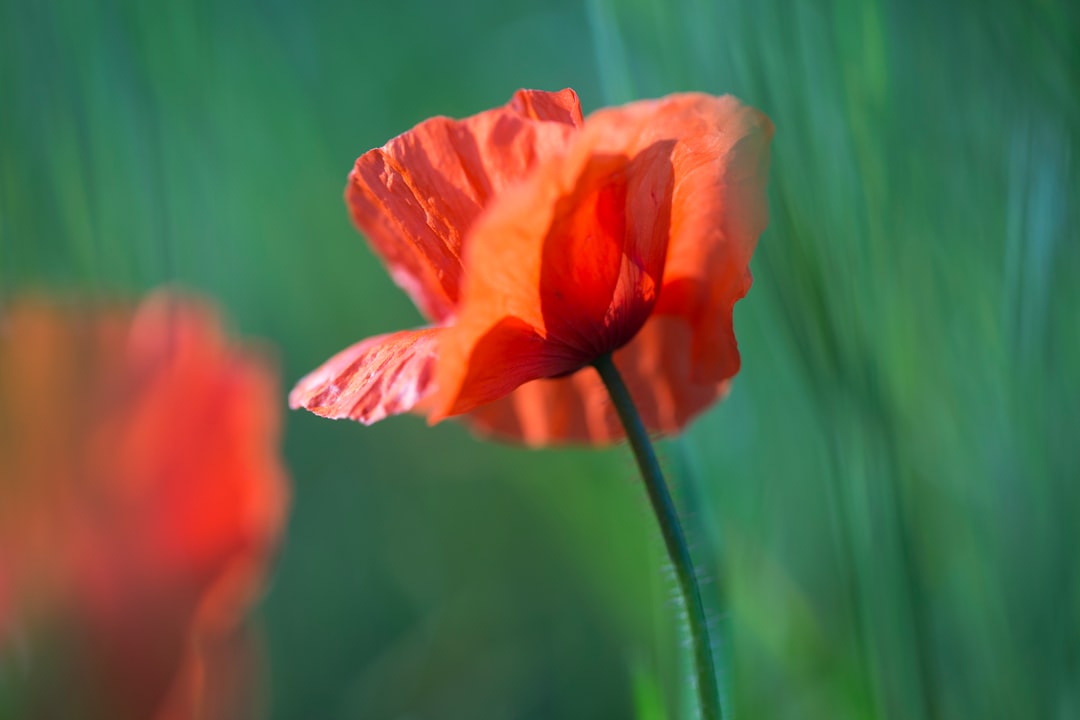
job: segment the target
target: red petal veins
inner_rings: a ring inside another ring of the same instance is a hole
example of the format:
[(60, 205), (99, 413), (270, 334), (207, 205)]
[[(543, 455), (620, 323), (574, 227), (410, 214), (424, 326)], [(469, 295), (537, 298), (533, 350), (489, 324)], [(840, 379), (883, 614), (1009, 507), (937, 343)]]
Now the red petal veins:
[(411, 411), (431, 393), (437, 342), (440, 329), (431, 328), (413, 331), (405, 331), (373, 337), (360, 342), (339, 353), (297, 383), (289, 396), (290, 408), (304, 408), (320, 416), (337, 419), (349, 418), (369, 425), (388, 416)]
[(402, 286), (429, 320), (440, 323), (453, 317), (460, 293), (462, 245), (471, 225), (496, 194), (522, 179), (538, 160), (560, 150), (581, 121), (580, 105), (572, 89), (559, 92), (519, 91), (508, 105), (458, 121), (443, 117), (431, 118), (381, 147), (364, 154), (357, 160), (346, 189), (346, 198), (354, 221), (386, 264), (395, 281)]
[(559, 123), (579, 127), (584, 123), (579, 100), (575, 92), (570, 87), (557, 92), (548, 92), (522, 89), (516, 92), (508, 106), (523, 116), (534, 120)]

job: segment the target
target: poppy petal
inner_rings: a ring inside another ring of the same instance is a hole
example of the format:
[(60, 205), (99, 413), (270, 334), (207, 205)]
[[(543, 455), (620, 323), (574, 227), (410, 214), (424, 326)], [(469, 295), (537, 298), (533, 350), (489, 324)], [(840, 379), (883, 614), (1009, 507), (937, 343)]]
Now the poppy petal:
[[(589, 366), (565, 378), (538, 380), (524, 384), (508, 396), (473, 410), (465, 418), (477, 432), (537, 447), (554, 444), (579, 443), (597, 445), (614, 443), (624, 438), (625, 434), (604, 386), (595, 370)], [(681, 317), (653, 316), (629, 344), (614, 354), (614, 361), (628, 387), (646, 427), (651, 432), (674, 433), (727, 392), (731, 381), (699, 383), (692, 378), (690, 349), (692, 341), (691, 326)]]
[[(591, 117), (566, 153), (538, 166), (529, 179), (500, 196), (474, 226), (466, 255), (467, 279), (456, 323), (447, 329), (440, 351), (438, 399), (433, 402), (432, 422), (497, 399), (526, 381), (568, 373), (625, 344), (644, 323), (656, 300), (666, 254), (672, 181), (670, 153), (674, 143), (665, 139), (642, 145), (650, 115), (636, 110), (625, 114), (608, 113), (595, 125)], [(504, 343), (501, 355), (482, 349), (509, 324), (534, 337), (531, 342)]]
[(348, 418), (371, 424), (388, 416), (407, 412), (423, 401), (432, 390), (433, 367), (440, 328), (430, 328), (413, 331), (403, 331), (369, 338), (343, 350), (297, 383), (289, 395), (291, 409), (304, 408), (320, 416), (337, 419)]
[(732, 312), (735, 302), (746, 294), (752, 281), (748, 265), (754, 248), (767, 223), (766, 184), (772, 124), (766, 116), (729, 96), (719, 98), (691, 93), (668, 98), (665, 111), (657, 115), (656, 132), (678, 133), (679, 141), (673, 153), (675, 180), (671, 216), (672, 220), (663, 287), (655, 313), (686, 316), (693, 329), (691, 372), (697, 382), (717, 382), (731, 377), (739, 370), (739, 356), (732, 325)]
[(578, 98), (571, 89), (554, 93), (520, 90), (507, 105), (458, 121), (443, 117), (431, 118), (358, 159), (348, 181), (345, 195), (355, 224), (366, 235), (376, 253), (383, 259), (395, 281), (404, 288), (424, 315), (433, 322), (442, 323), (453, 317), (460, 293), (462, 241), (472, 224), (492, 198), (520, 179), (539, 159), (560, 151), (582, 121)]

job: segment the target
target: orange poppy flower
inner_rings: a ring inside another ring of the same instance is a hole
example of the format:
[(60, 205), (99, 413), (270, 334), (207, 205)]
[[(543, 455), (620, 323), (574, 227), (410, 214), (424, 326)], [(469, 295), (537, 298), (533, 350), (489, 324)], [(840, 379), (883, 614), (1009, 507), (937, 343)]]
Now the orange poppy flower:
[(765, 183), (772, 124), (764, 115), (732, 98), (685, 93), (601, 110), (583, 120), (577, 96), (569, 89), (556, 93), (520, 90), (507, 105), (460, 121), (434, 117), (357, 160), (345, 193), (355, 223), (433, 327), (373, 337), (349, 348), (297, 383), (289, 403), (324, 416), (371, 422), (409, 410), (427, 413), (430, 422), (465, 413), (476, 429), (537, 445), (569, 441), (600, 443), (623, 438), (623, 431), (591, 362), (611, 351), (649, 430), (671, 433), (724, 394), (740, 363), (732, 325), (732, 308), (750, 287), (749, 260), (766, 222)]
[(277, 378), (260, 354), (228, 343), (211, 309), (190, 299), (157, 294), (133, 313), (121, 307), (82, 308), (38, 299), (22, 299), (0, 314), (0, 577), (0, 664), (19, 670), (19, 709), (34, 717), (185, 718), (233, 717), (252, 702), (245, 689), (255, 656), (249, 652), (241, 619), (260, 586), (283, 525), (287, 496), (285, 472), (278, 450), (279, 420)]

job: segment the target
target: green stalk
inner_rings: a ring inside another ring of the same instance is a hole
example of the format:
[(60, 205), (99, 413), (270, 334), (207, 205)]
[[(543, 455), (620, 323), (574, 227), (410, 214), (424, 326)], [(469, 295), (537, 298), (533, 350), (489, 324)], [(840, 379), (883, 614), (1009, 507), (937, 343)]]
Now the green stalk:
[(652, 507), (659, 523), (669, 557), (675, 569), (681, 593), (686, 606), (695, 662), (697, 694), (700, 708), (700, 717), (704, 720), (721, 720), (722, 715), (717, 682), (705, 613), (689, 549), (672, 500), (648, 435), (628, 390), (613, 362), (609, 353), (593, 362), (606, 387), (622, 423), (644, 480)]

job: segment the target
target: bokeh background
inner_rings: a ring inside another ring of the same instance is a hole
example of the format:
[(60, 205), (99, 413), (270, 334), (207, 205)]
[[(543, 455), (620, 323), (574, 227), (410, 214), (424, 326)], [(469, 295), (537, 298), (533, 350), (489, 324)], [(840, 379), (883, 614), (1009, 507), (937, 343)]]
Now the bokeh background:
[[(177, 283), (215, 298), (239, 333), (272, 342), (287, 386), (338, 350), (367, 335), (419, 324), (420, 318), (352, 229), (340, 196), (354, 157), (433, 114), (462, 116), (503, 103), (518, 87), (576, 88), (587, 108), (686, 89), (733, 93), (765, 111), (776, 123), (770, 186), (771, 222), (753, 262), (756, 285), (735, 311), (744, 364), (730, 398), (660, 448), (688, 524), (715, 624), (729, 715), (740, 718), (1078, 718), (1080, 707), (1080, 6), (1073, 2), (931, 1), (512, 0), (303, 3), (245, 0), (171, 3), (1, 0), (0, 5), (0, 297), (29, 288), (133, 297), (164, 283)], [(689, 674), (670, 570), (627, 450), (533, 452), (475, 440), (459, 426), (399, 417), (370, 428), (290, 412), (284, 446), (294, 480), (294, 508), (277, 570), (256, 616), (267, 652), (267, 687), (272, 718), (676, 718), (688, 716)]]

